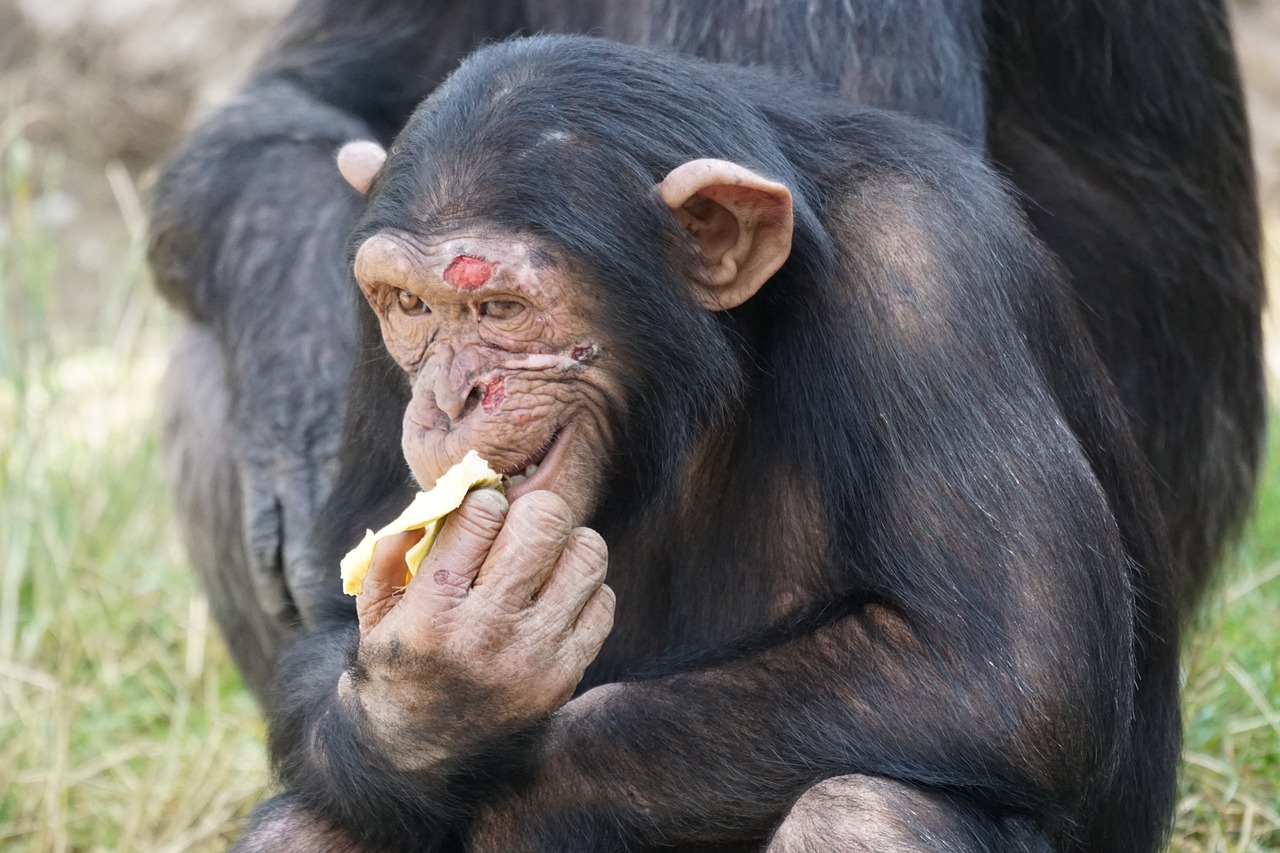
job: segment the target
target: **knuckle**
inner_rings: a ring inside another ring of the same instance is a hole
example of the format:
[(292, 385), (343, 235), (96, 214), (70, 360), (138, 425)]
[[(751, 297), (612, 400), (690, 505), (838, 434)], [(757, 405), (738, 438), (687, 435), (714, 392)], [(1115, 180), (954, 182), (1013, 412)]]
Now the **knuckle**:
[(520, 616), (528, 608), (528, 597), (520, 589), (507, 585), (489, 585), (482, 589), (482, 594), (470, 597), (469, 601), (474, 600), (475, 618), (482, 623), (504, 623)]
[(457, 531), (469, 539), (477, 539), (487, 541), (494, 539), (501, 528), (501, 521), (494, 521), (488, 518), (478, 517), (469, 513), (461, 513), (450, 517), (449, 522)]
[[(434, 593), (452, 598), (464, 598), (470, 590), (472, 582), (472, 577), (446, 565), (440, 568), (435, 568), (428, 573), (420, 571), (418, 577), (430, 576)], [(412, 583), (422, 583), (415, 578)]]
[(541, 644), (547, 644), (556, 642), (558, 638), (563, 636), (567, 629), (571, 624), (571, 616), (560, 608), (549, 608), (544, 606), (530, 609), (524, 615), (524, 633), (532, 641)]
[(579, 629), (562, 648), (559, 664), (580, 673), (596, 659), (603, 645), (605, 633), (594, 631), (585, 632)]

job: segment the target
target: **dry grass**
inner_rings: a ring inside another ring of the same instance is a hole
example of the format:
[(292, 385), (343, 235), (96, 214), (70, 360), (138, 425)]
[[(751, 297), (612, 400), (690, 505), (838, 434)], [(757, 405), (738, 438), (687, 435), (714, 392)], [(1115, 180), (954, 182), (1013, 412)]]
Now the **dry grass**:
[(229, 823), (259, 795), (265, 780), (261, 724), (213, 631), (203, 599), (195, 592), (170, 525), (158, 469), (153, 410), (156, 387), (165, 360), (169, 319), (143, 283), (138, 205), (120, 167), (109, 170), (122, 210), (112, 236), (99, 243), (84, 266), (75, 262), (76, 239), (56, 226), (58, 161), (40, 158), (21, 136), (0, 135), (0, 175), (4, 216), (0, 239), (0, 612), (0, 848), (8, 850), (224, 850)]

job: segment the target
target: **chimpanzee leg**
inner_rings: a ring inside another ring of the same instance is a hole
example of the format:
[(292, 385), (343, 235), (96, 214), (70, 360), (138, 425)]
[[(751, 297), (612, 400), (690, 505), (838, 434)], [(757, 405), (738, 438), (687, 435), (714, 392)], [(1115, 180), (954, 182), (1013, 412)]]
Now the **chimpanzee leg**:
[(382, 849), (357, 842), (344, 828), (319, 817), (299, 804), (294, 796), (286, 793), (275, 797), (262, 804), (255, 810), (248, 828), (239, 842), (229, 853), (274, 853), (278, 851), (307, 851), (311, 853), (377, 853)]
[(768, 845), (766, 853), (824, 853), (838, 851), (874, 853), (978, 853), (982, 851), (1021, 851), (1025, 853), (1048, 853), (1051, 849), (1044, 837), (1022, 824), (993, 817), (957, 799), (879, 777), (849, 775), (826, 780), (808, 789), (791, 808)]

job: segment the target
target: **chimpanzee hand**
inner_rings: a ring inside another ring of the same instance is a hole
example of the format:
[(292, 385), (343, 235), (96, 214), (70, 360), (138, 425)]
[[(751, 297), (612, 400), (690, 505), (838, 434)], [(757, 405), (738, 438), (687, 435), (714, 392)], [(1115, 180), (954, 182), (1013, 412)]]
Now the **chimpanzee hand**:
[(558, 495), (544, 491), (527, 494), (508, 509), (506, 498), (494, 490), (480, 490), (470, 494), (448, 520), (413, 581), (401, 591), (404, 567), (403, 555), (419, 534), (406, 534), (380, 542), (357, 603), (361, 634), (357, 663), (343, 679), (343, 691), (354, 689), (386, 757), (401, 769), (422, 769), (442, 763), (494, 735), (516, 730), (565, 704), (612, 627), (614, 595), (604, 583), (608, 549), (596, 531), (572, 527), (570, 509)]

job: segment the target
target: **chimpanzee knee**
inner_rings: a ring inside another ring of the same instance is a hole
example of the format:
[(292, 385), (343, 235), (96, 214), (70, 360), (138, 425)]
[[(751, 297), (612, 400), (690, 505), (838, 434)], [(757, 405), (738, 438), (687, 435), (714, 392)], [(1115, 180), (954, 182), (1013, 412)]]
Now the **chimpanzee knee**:
[(1050, 851), (1045, 838), (1023, 826), (1008, 825), (946, 796), (880, 777), (849, 775), (827, 779), (806, 790), (792, 807), (771, 840), (766, 853), (826, 853), (832, 851), (879, 853), (977, 853), (981, 851)]

